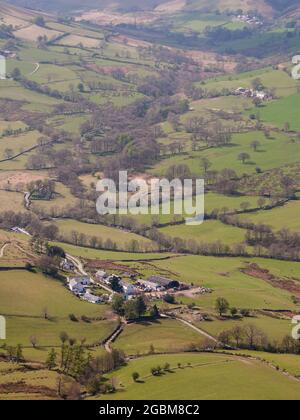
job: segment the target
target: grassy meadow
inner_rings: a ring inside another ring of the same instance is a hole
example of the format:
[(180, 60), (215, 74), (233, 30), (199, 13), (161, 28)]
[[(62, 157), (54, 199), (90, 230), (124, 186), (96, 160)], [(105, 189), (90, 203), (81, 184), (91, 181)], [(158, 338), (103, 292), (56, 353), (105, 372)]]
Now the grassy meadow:
[(154, 322), (148, 321), (127, 325), (122, 333), (114, 343), (114, 347), (123, 350), (127, 355), (148, 354), (152, 346), (153, 346), (156, 352), (173, 352), (175, 353), (187, 349), (191, 344), (200, 345), (205, 340), (200, 335), (184, 325), (173, 320), (165, 320), (161, 319)]
[[(137, 399), (146, 399), (159, 400), (163, 399), (182, 400), (186, 399), (197, 400), (272, 400), (299, 399), (299, 386), (298, 382), (277, 372), (273, 369), (256, 361), (223, 355), (207, 354), (185, 354), (181, 355), (152, 356), (131, 361), (128, 365), (112, 375), (119, 381), (120, 391), (110, 396), (109, 399), (120, 399), (124, 400)], [(160, 376), (155, 377), (150, 374), (151, 367), (159, 365), (164, 366), (165, 362), (170, 365), (170, 372), (166, 372)], [(140, 383), (134, 383), (131, 376), (133, 372), (139, 372), (141, 376)], [(181, 367), (177, 368), (179, 363)]]
[(142, 246), (149, 246), (153, 251), (157, 250), (157, 246), (149, 240), (138, 235), (131, 233), (115, 228), (95, 224), (88, 224), (75, 221), (71, 220), (63, 220), (55, 222), (58, 227), (61, 235), (66, 238), (71, 238), (72, 231), (76, 231), (78, 234), (83, 233), (90, 237), (94, 236), (103, 241), (104, 244), (108, 240), (110, 240), (117, 244), (119, 250), (126, 250), (132, 241), (136, 241)]

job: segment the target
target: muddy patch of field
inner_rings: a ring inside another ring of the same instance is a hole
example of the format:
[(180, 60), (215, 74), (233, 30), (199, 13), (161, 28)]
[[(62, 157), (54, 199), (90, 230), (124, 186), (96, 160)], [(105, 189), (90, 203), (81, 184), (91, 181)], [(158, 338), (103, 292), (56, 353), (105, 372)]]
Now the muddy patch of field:
[(114, 270), (119, 272), (126, 273), (134, 275), (135, 275), (139, 274), (134, 270), (132, 269), (127, 266), (115, 263), (108, 260), (101, 261), (99, 260), (86, 260), (86, 267), (89, 269), (95, 269), (100, 270), (98, 269), (110, 270)]
[(261, 268), (258, 264), (251, 263), (245, 268), (241, 268), (241, 272), (250, 276), (256, 278), (266, 281), (274, 287), (288, 291), (292, 293), (299, 298), (300, 296), (300, 283), (292, 279), (283, 279), (276, 276), (272, 274), (269, 270)]

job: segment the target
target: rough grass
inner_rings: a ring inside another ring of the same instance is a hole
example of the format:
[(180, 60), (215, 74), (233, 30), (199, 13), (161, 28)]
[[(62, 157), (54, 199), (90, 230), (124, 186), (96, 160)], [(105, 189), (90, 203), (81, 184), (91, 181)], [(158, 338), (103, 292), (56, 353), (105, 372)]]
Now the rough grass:
[(38, 144), (38, 140), (41, 136), (40, 133), (33, 131), (27, 133), (23, 133), (17, 136), (11, 136), (0, 138), (0, 159), (6, 159), (7, 157), (5, 154), (6, 149), (11, 149), (14, 155), (16, 155), (23, 151), (35, 146)]
[(24, 199), (23, 194), (21, 193), (12, 192), (0, 190), (0, 212), (11, 211), (12, 208), (16, 212), (20, 212), (24, 211), (24, 203), (23, 205)]
[(36, 25), (32, 25), (18, 30), (14, 32), (14, 36), (18, 38), (20, 38), (27, 41), (37, 41), (38, 36), (47, 36), (48, 39), (51, 40), (63, 34), (62, 33), (62, 32), (51, 30)]
[(87, 37), (75, 35), (72, 34), (63, 38), (57, 42), (57, 45), (65, 45), (73, 47), (77, 47), (81, 44), (86, 48), (98, 48), (100, 45), (101, 40), (94, 38)]

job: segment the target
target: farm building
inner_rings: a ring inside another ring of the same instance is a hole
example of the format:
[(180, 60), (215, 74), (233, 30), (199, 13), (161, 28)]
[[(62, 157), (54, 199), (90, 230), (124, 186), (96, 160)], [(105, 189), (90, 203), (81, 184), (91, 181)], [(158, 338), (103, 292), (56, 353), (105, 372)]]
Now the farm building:
[(102, 281), (107, 278), (107, 273), (104, 271), (98, 270), (100, 271), (97, 271), (95, 275), (98, 280)]
[(136, 283), (140, 290), (144, 291), (145, 292), (161, 291), (163, 289), (159, 285), (152, 282), (140, 279)]
[(96, 296), (92, 294), (88, 291), (84, 294), (83, 299), (84, 300), (90, 303), (97, 304), (102, 302), (102, 299), (98, 296)]
[(74, 277), (69, 279), (69, 288), (73, 293), (78, 294), (83, 293), (85, 290), (86, 286), (89, 286), (91, 283), (91, 279), (87, 276), (80, 276), (78, 277)]
[(75, 269), (74, 263), (66, 259), (65, 259), (61, 262), (60, 267), (61, 269), (67, 271), (71, 271)]
[(151, 276), (147, 281), (158, 286), (158, 288), (171, 289), (178, 288), (180, 287), (180, 283), (176, 280), (169, 279), (161, 276)]
[(123, 282), (121, 284), (123, 288), (124, 294), (126, 299), (128, 299), (132, 296), (134, 296), (136, 295), (138, 291), (136, 287), (134, 285)]

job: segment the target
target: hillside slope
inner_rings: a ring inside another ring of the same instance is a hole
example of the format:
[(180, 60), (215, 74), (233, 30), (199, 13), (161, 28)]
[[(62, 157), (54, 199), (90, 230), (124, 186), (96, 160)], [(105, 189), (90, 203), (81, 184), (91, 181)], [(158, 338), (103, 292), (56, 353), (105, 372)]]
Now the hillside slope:
[(283, 11), (298, 4), (298, 0), (117, 0), (113, 2), (109, 0), (86, 0), (84, 3), (80, 0), (53, 0), (50, 2), (47, 0), (8, 0), (9, 3), (37, 10), (66, 11), (76, 11), (92, 9), (108, 9), (120, 12), (147, 11), (160, 10), (164, 12), (168, 11), (171, 12), (182, 10), (201, 10), (210, 12), (218, 9), (222, 11), (227, 10), (236, 10), (241, 9), (245, 12), (251, 10), (257, 10), (262, 14), (270, 17), (277, 11)]

